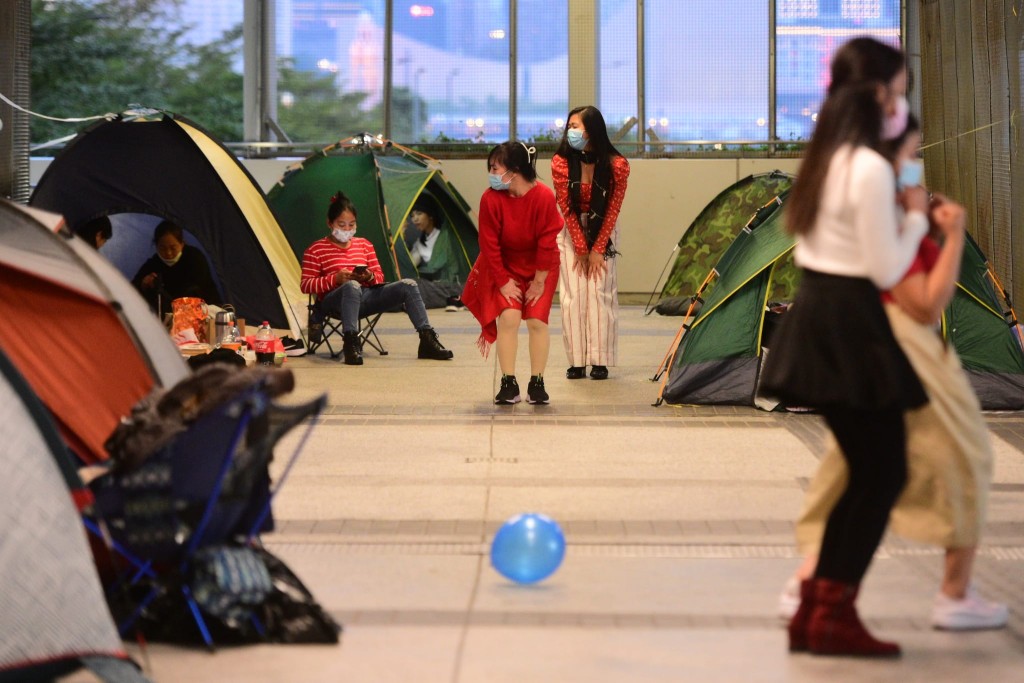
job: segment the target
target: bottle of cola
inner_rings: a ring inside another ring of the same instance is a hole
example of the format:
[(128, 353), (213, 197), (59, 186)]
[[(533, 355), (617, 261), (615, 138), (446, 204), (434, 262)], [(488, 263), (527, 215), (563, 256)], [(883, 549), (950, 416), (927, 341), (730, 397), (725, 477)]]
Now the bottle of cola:
[(260, 326), (255, 336), (254, 345), (254, 350), (256, 357), (257, 365), (274, 366), (275, 348), (276, 337), (268, 322), (264, 321)]

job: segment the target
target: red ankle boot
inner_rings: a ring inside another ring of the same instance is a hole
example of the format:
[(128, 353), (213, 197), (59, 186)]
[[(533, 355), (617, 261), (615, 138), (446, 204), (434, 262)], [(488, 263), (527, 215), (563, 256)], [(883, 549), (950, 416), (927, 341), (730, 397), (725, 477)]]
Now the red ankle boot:
[(807, 626), (807, 646), (814, 655), (846, 655), (872, 657), (898, 657), (901, 653), (899, 645), (895, 643), (880, 641), (871, 636), (860, 620), (854, 605), (859, 586), (831, 580), (818, 578), (814, 582), (815, 604)]
[(808, 650), (808, 636), (807, 631), (810, 619), (815, 603), (815, 584), (814, 579), (800, 581), (800, 604), (790, 621), (788, 627), (790, 652), (802, 652)]

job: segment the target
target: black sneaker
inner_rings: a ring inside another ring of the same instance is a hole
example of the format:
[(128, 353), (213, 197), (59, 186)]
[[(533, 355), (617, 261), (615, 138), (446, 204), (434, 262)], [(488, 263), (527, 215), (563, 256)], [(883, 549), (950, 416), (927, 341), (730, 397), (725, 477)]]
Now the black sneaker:
[(291, 357), (300, 357), (306, 355), (306, 350), (305, 345), (302, 339), (296, 340), (286, 336), (283, 336), (281, 340), (286, 356)]
[(595, 380), (602, 380), (607, 379), (609, 375), (608, 368), (604, 366), (595, 365), (591, 367), (590, 377)]
[(466, 310), (466, 307), (463, 303), (460, 297), (456, 296), (447, 297), (445, 310), (448, 312), (457, 312)]
[(505, 405), (512, 405), (521, 401), (520, 389), (515, 376), (509, 375), (503, 375), (501, 381), (501, 386), (499, 391), (494, 400), (494, 404)]
[(566, 372), (566, 379), (572, 380), (581, 379), (585, 377), (586, 373), (586, 366), (570, 366)]
[(549, 396), (545, 390), (543, 376), (541, 375), (531, 376), (528, 386), (528, 403), (533, 404), (549, 404)]

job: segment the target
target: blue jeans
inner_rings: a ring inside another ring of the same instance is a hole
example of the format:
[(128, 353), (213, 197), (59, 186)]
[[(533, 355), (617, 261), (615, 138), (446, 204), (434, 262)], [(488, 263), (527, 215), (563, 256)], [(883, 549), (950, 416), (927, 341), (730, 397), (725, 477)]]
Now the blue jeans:
[(329, 316), (342, 319), (342, 333), (356, 333), (359, 329), (359, 320), (364, 317), (403, 306), (410, 320), (417, 331), (431, 328), (429, 321), (416, 281), (411, 279), (404, 279), (375, 287), (365, 288), (355, 281), (349, 281), (329, 292), (320, 301), (321, 307)]

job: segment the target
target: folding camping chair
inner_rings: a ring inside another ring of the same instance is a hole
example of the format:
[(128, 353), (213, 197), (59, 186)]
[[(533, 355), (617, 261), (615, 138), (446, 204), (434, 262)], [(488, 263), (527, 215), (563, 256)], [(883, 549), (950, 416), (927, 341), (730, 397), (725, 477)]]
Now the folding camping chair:
[[(314, 341), (312, 333), (309, 337), (309, 353), (314, 353), (321, 345), (326, 345), (332, 359), (338, 358), (342, 352), (340, 346), (337, 352), (331, 342), (330, 337), (336, 334), (340, 336), (342, 332), (342, 323), (340, 319), (331, 316), (321, 309), (314, 296), (310, 295), (307, 306), (310, 321), (321, 320), (321, 335), (318, 341)], [(374, 329), (382, 316), (383, 312), (362, 317), (359, 322), (359, 339), (361, 352), (368, 345), (378, 352), (382, 356), (389, 354)]]
[[(260, 532), (272, 529), (271, 503), (300, 454), (316, 421), (312, 419), (289, 457), (277, 485), (270, 487), (268, 467), (275, 443), (296, 425), (321, 413), (326, 403), (326, 395), (296, 406), (283, 406), (273, 402), (259, 382), (197, 419), (169, 443), (147, 457), (135, 470), (102, 476), (93, 482), (94, 510), (85, 518), (86, 528), (99, 537), (126, 563), (127, 569), (107, 584), (108, 600), (113, 603), (126, 596), (142, 595), (136, 604), (127, 605), (118, 627), (123, 637), (133, 629), (157, 598), (174, 593), (182, 597), (207, 647), (213, 649), (213, 639), (206, 619), (223, 616), (193, 590), (201, 567), (196, 560), (210, 556), (210, 550), (250, 548)], [(259, 635), (264, 629), (252, 610), (261, 597), (255, 594), (244, 612)]]

